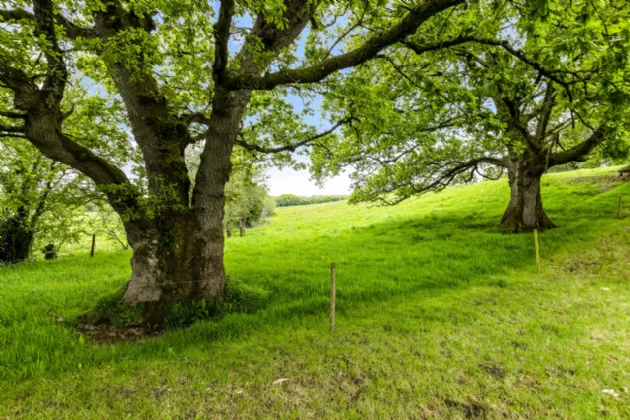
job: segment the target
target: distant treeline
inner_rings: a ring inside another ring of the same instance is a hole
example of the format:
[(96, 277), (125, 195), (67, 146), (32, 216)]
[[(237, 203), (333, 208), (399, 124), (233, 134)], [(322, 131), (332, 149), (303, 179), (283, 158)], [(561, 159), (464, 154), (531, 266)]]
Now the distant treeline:
[(298, 196), (290, 194), (286, 194), (275, 197), (276, 203), (278, 207), (305, 205), (322, 203), (338, 201), (344, 200), (348, 198), (348, 196), (340, 195), (317, 195), (308, 197)]

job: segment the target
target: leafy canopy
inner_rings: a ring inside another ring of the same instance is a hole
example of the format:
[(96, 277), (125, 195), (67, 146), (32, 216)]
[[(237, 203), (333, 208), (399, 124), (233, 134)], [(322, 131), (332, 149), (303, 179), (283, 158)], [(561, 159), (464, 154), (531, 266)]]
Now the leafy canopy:
[(379, 60), (375, 60), (338, 79), (334, 90), (326, 92), (325, 108), (333, 115), (352, 114), (352, 122), (343, 128), (343, 136), (330, 143), (327, 150), (314, 149), (311, 155), (314, 175), (321, 180), (349, 169), (355, 185), (351, 201), (378, 201), (385, 204), (393, 204), (413, 195), (439, 190), (448, 184), (476, 179), (480, 176), (497, 177), (509, 163), (510, 156), (528, 153), (545, 158), (547, 167), (583, 159), (596, 148), (607, 159), (626, 159), (630, 148), (628, 133), (630, 85), (630, 8), (626, 3), (614, 1), (558, 1), (554, 2), (500, 2), (459, 9), (430, 22), (436, 30), (414, 36), (386, 51)]

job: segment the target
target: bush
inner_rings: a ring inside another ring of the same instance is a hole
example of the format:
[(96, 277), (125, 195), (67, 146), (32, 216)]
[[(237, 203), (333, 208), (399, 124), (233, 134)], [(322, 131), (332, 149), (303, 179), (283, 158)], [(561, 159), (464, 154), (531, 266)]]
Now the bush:
[(118, 291), (100, 300), (93, 309), (79, 319), (79, 323), (104, 324), (109, 324), (124, 327), (139, 325), (142, 321), (142, 306), (132, 307), (123, 300), (124, 288)]
[(46, 245), (42, 250), (43, 253), (46, 260), (52, 260), (57, 258), (57, 250), (54, 244), (50, 244)]

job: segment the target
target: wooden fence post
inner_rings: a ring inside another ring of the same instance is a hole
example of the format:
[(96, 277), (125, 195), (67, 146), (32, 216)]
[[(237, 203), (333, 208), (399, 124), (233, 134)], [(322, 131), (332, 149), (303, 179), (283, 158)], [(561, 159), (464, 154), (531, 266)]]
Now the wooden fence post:
[(538, 238), (537, 229), (534, 229), (535, 250), (536, 255), (536, 259), (537, 269), (539, 273), (540, 271), (540, 264), (539, 245)]
[(336, 292), (336, 265), (333, 261), (331, 264), (331, 283), (330, 306), (330, 331), (333, 332), (335, 325), (335, 314)]
[(91, 258), (94, 257), (95, 249), (96, 238), (96, 234), (93, 234), (92, 237), (92, 243), (90, 256)]

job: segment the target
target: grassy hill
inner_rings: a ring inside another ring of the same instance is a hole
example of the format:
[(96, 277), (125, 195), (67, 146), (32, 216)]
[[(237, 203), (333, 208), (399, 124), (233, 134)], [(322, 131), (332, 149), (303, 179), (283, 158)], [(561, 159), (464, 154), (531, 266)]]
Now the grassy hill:
[[(149, 418), (418, 418), (513, 417), (630, 418), (630, 283), (630, 184), (613, 183), (614, 168), (545, 175), (543, 182), (543, 201), (548, 214), (561, 228), (540, 234), (542, 271), (536, 272), (532, 234), (509, 235), (496, 227), (510, 194), (505, 180), (452, 188), (390, 207), (349, 206), (343, 202), (278, 209), (270, 224), (248, 231), (245, 237), (227, 239), (226, 266), (232, 281), (264, 298), (254, 310), (234, 313), (146, 340), (112, 345), (94, 344), (74, 330), (79, 315), (122, 286), (129, 276), (129, 253), (78, 254), (50, 262), (34, 262), (0, 270), (0, 416), (35, 418), (120, 418), (125, 416)], [(329, 264), (337, 262), (337, 327), (333, 335), (328, 332)], [(621, 220), (616, 219), (618, 195), (625, 194), (627, 208)]]

